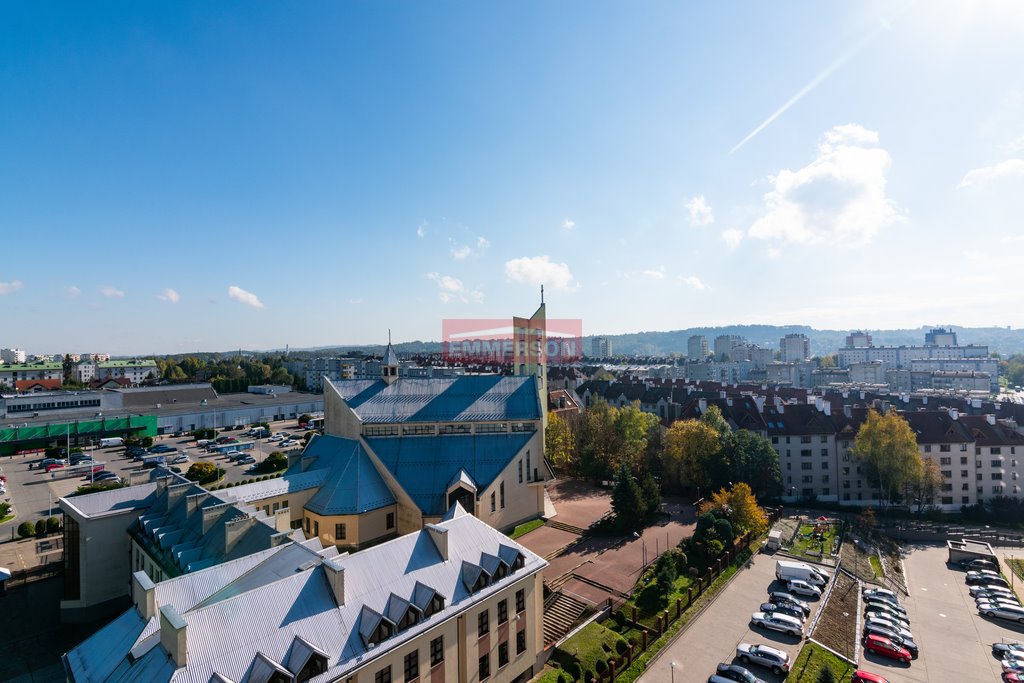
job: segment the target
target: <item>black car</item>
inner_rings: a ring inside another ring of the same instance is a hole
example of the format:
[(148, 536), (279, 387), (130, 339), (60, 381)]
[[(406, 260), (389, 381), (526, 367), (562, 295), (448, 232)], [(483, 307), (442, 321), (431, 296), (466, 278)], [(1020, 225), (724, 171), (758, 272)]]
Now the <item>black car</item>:
[(786, 602), (797, 606), (803, 611), (805, 616), (809, 615), (811, 610), (810, 605), (789, 593), (779, 591), (769, 592), (769, 602), (776, 604)]
[(764, 681), (756, 676), (744, 667), (726, 663), (721, 663), (717, 665), (716, 676), (741, 683), (764, 683)]
[(998, 567), (994, 561), (986, 558), (978, 558), (962, 562), (960, 566), (967, 570), (997, 570)]
[(787, 614), (803, 621), (807, 616), (799, 606), (789, 602), (781, 601), (777, 603), (766, 602), (762, 604), (759, 609), (761, 612)]
[(895, 644), (901, 646), (910, 652), (911, 656), (915, 658), (918, 656), (918, 645), (912, 640), (904, 637), (894, 630), (876, 625), (869, 624), (864, 626), (863, 633), (864, 637), (871, 635), (881, 636), (890, 640)]

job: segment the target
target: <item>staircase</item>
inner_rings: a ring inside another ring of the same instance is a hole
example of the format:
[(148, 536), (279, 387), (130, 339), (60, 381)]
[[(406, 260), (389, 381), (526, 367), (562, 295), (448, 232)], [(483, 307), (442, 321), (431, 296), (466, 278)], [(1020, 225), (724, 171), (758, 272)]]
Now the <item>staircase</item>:
[(555, 594), (554, 598), (544, 609), (544, 641), (546, 646), (556, 642), (570, 631), (587, 609), (589, 604), (560, 592)]
[(585, 534), (587, 530), (579, 527), (563, 523), (554, 519), (550, 519), (546, 521), (546, 526), (568, 532), (578, 536), (581, 536)]

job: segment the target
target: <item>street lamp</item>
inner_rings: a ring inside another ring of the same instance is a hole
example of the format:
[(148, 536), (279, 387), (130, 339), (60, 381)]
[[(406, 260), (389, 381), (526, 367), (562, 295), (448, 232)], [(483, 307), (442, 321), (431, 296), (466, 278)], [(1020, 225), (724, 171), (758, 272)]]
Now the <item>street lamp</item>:
[(646, 546), (644, 538), (637, 532), (633, 533), (634, 538), (640, 539), (642, 543), (642, 569), (646, 568)]
[(674, 683), (674, 671), (676, 666), (676, 662), (672, 661), (670, 662), (671, 678), (671, 683)]

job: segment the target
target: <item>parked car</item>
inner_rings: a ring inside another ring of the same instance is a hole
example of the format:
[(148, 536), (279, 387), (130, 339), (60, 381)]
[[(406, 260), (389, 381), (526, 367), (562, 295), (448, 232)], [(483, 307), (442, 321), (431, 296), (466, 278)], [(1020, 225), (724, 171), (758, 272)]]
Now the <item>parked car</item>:
[(257, 461), (251, 456), (243, 456), (236, 461), (236, 464), (242, 465), (249, 464), (253, 464)]
[(1024, 607), (1016, 606), (1002, 606), (989, 604), (983, 608), (979, 605), (978, 609), (979, 613), (990, 618), (997, 618), (1015, 621), (1024, 625)]
[(889, 683), (888, 679), (885, 678), (878, 674), (873, 673), (861, 670), (856, 670), (851, 677), (851, 683)]
[(801, 621), (793, 617), (779, 614), (768, 614), (761, 612), (755, 612), (751, 618), (751, 624), (786, 633), (793, 636), (802, 636), (803, 626)]
[(892, 591), (882, 588), (868, 588), (863, 591), (863, 596), (865, 599), (869, 599), (873, 598), (890, 602), (898, 606), (900, 604), (898, 596)]
[(816, 598), (820, 598), (821, 594), (821, 589), (803, 580), (794, 579), (787, 582), (787, 591), (795, 594)]
[(992, 654), (997, 657), (1003, 658), (1010, 653), (1020, 653), (1024, 656), (1024, 644), (1017, 641), (1004, 641), (992, 644)]
[(728, 681), (736, 681), (742, 683), (765, 683), (764, 679), (759, 678), (743, 666), (736, 665), (725, 663), (718, 663), (715, 676), (722, 678)]
[(781, 602), (777, 604), (769, 602), (761, 604), (759, 611), (766, 613), (783, 614), (792, 616), (804, 623), (806, 616), (801, 608), (791, 603)]
[(972, 597), (977, 597), (980, 595), (996, 595), (1013, 596), (1016, 594), (1010, 589), (997, 586), (984, 586), (978, 585), (969, 587), (969, 592)]
[(866, 652), (872, 652), (887, 657), (900, 660), (907, 664), (911, 662), (912, 657), (909, 651), (902, 647), (894, 643), (889, 639), (882, 636), (868, 634), (863, 641), (863, 645)]
[(873, 625), (889, 629), (895, 632), (905, 639), (913, 639), (913, 635), (909, 629), (889, 619), (879, 616), (871, 616), (865, 618), (864, 626)]
[(189, 457), (183, 453), (172, 458), (171, 463), (176, 464), (189, 463)]
[(66, 467), (66, 465), (62, 463), (52, 463), (54, 464), (47, 465), (45, 469), (46, 472), (49, 473), (53, 472), (55, 470), (62, 469)]
[(864, 616), (865, 620), (870, 619), (881, 619), (892, 623), (902, 628), (909, 630), (910, 625), (909, 620), (893, 613), (874, 610), (870, 610), (865, 612)]
[(964, 569), (971, 570), (978, 570), (985, 569), (996, 570), (997, 566), (996, 561), (984, 558), (978, 558), (962, 562), (961, 565)]
[(1003, 600), (980, 600), (976, 601), (976, 607), (980, 612), (984, 612), (989, 609), (997, 609), (1005, 607), (1021, 607), (1021, 603), (1018, 601), (1002, 599)]
[(1002, 679), (1003, 683), (1024, 683), (1024, 673), (1017, 672), (1013, 671), (1004, 671), (1002, 675)]
[(865, 636), (871, 634), (881, 636), (887, 638), (895, 644), (901, 646), (911, 653), (911, 657), (915, 658), (919, 655), (919, 650), (916, 642), (911, 639), (902, 637), (898, 632), (890, 628), (874, 624), (865, 623), (863, 630)]
[(967, 578), (967, 585), (997, 586), (1006, 588), (1010, 588), (1008, 583), (1002, 576), (994, 576), (984, 575), (979, 577)]
[(899, 616), (905, 619), (906, 617), (906, 611), (901, 607), (885, 601), (875, 600), (865, 600), (865, 611), (872, 609), (876, 611), (885, 611)]
[(788, 673), (790, 666), (790, 656), (785, 652), (775, 648), (761, 644), (754, 644), (742, 643), (736, 647), (736, 657), (744, 664), (756, 664), (767, 668), (777, 675)]
[(804, 610), (805, 614), (809, 614), (811, 610), (810, 605), (805, 601), (801, 600), (792, 594), (781, 591), (769, 592), (769, 601), (776, 604), (780, 602), (789, 602), (795, 604)]

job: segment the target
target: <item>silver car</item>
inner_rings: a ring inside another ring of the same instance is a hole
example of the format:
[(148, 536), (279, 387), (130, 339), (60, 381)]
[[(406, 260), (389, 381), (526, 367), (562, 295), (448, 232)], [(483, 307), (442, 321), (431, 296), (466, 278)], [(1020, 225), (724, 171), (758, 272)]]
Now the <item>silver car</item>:
[(1003, 605), (996, 605), (989, 603), (987, 604), (978, 606), (978, 611), (986, 617), (1003, 619), (1015, 621), (1024, 625), (1024, 607)]
[(801, 636), (803, 631), (803, 627), (801, 622), (795, 618), (787, 615), (777, 614), (768, 614), (761, 612), (755, 612), (751, 618), (751, 624), (756, 626), (759, 625), (769, 629), (786, 633), (793, 636)]
[(790, 664), (790, 658), (787, 653), (775, 648), (760, 644), (741, 643), (736, 650), (736, 657), (744, 664), (756, 664), (767, 668), (777, 675), (789, 672)]

